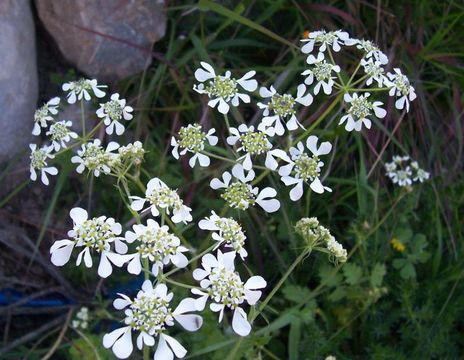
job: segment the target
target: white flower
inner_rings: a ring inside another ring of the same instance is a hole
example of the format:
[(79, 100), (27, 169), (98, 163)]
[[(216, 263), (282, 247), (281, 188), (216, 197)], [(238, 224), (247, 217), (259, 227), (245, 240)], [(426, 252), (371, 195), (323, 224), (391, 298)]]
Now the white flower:
[(49, 181), (47, 175), (58, 175), (58, 169), (52, 166), (48, 167), (47, 164), (47, 159), (53, 159), (54, 157), (50, 152), (54, 149), (50, 146), (45, 146), (39, 149), (38, 149), (36, 144), (30, 144), (29, 146), (31, 150), (30, 159), (30, 178), (33, 182), (37, 180), (37, 170), (41, 175), (41, 180), (43, 184), (48, 185)]
[(387, 79), (384, 74), (384, 70), (381, 63), (378, 61), (376, 61), (372, 58), (367, 60), (365, 59), (361, 59), (361, 66), (363, 67), (364, 71), (368, 77), (366, 81), (367, 86), (373, 85), (372, 84), (375, 79), (379, 87), (383, 87)]
[(415, 182), (423, 182), (428, 179), (429, 179), (430, 175), (429, 173), (419, 167), (417, 161), (411, 161), (410, 156), (400, 156), (396, 155), (398, 156), (394, 156), (391, 162), (385, 164), (386, 175), (391, 179), (394, 184), (398, 184), (398, 186), (411, 186)]
[(102, 173), (107, 174), (111, 172), (110, 164), (117, 155), (111, 152), (118, 149), (119, 145), (115, 142), (110, 142), (104, 150), (99, 139), (95, 139), (93, 142), (85, 143), (81, 145), (81, 150), (78, 150), (77, 155), (71, 158), (71, 162), (78, 164), (76, 171), (81, 174), (86, 168), (97, 177)]
[(75, 139), (78, 137), (77, 133), (70, 130), (73, 122), (64, 120), (63, 121), (57, 122), (51, 125), (49, 129), (46, 133), (47, 136), (50, 136), (52, 142), (52, 146), (56, 152), (61, 148), (66, 148), (67, 144), (71, 139)]
[(214, 135), (216, 129), (212, 128), (206, 134), (202, 129), (200, 124), (190, 124), (186, 127), (181, 127), (178, 134), (179, 140), (174, 137), (171, 138), (172, 154), (174, 158), (179, 159), (179, 154), (182, 156), (189, 152), (194, 154), (189, 161), (189, 165), (193, 168), (198, 160), (200, 166), (205, 167), (210, 166), (210, 158), (201, 152), (205, 149), (205, 140), (212, 146), (215, 146), (218, 141), (218, 137)]
[(122, 161), (130, 161), (139, 164), (142, 162), (145, 152), (143, 148), (142, 143), (139, 141), (135, 141), (134, 143), (130, 143), (125, 146), (122, 146), (118, 148), (119, 159)]
[(211, 298), (210, 309), (214, 312), (219, 312), (219, 322), (223, 321), (222, 320), (225, 308), (233, 310), (232, 328), (234, 332), (241, 336), (247, 336), (251, 330), (251, 326), (247, 319), (247, 315), (241, 306), (246, 302), (250, 305), (255, 305), (263, 293), (259, 289), (266, 288), (266, 281), (260, 276), (252, 276), (244, 284), (234, 266), (235, 252), (222, 253), (219, 249), (216, 257), (211, 254), (207, 254), (202, 257), (202, 268), (195, 269), (193, 273), (195, 280), (200, 281), (200, 286), (205, 290), (192, 289), (192, 293), (201, 296), (195, 300), (196, 310), (201, 311), (205, 308), (208, 298)]
[(335, 77), (332, 76), (332, 72), (339, 73), (340, 71), (340, 67), (327, 62), (324, 58), (323, 53), (318, 53), (317, 58), (313, 55), (309, 55), (307, 59), (307, 63), (314, 66), (310, 69), (305, 70), (302, 74), (306, 76), (304, 83), (307, 85), (312, 85), (315, 79), (317, 81), (313, 91), (316, 96), (319, 92), (321, 87), (326, 95), (331, 95)]
[(388, 58), (373, 42), (366, 40), (360, 40), (356, 39), (355, 41), (356, 47), (364, 52), (364, 54), (363, 58), (366, 59), (372, 59), (376, 62), (378, 62), (382, 65), (386, 65), (388, 62)]
[(145, 280), (140, 291), (133, 300), (123, 294), (119, 294), (120, 297), (113, 302), (113, 306), (119, 310), (125, 309), (125, 326), (104, 335), (103, 344), (105, 348), (111, 348), (116, 357), (120, 359), (127, 359), (133, 351), (132, 332), (139, 332), (136, 341), (138, 350), (142, 350), (144, 345), (150, 347), (155, 346), (155, 337), (159, 338), (157, 348), (154, 355), (154, 360), (165, 360), (177, 358), (182, 358), (186, 355), (187, 351), (177, 340), (165, 333), (167, 327), (173, 326), (175, 319), (186, 331), (197, 331), (201, 326), (203, 321), (201, 316), (188, 313), (196, 310), (194, 299), (184, 298), (173, 312), (169, 306), (174, 294), (169, 292), (166, 284), (157, 284), (154, 288), (150, 280)]
[[(100, 253), (100, 261), (98, 269), (98, 274), (104, 279), (113, 273), (111, 263), (121, 268), (126, 259), (121, 255), (127, 252), (127, 245), (123, 242), (124, 238), (120, 237), (122, 229), (120, 224), (113, 219), (105, 216), (96, 217), (89, 219), (87, 211), (78, 207), (76, 207), (70, 210), (70, 216), (73, 221), (73, 229), (67, 232), (70, 239), (57, 240), (50, 249), (52, 263), (57, 266), (63, 266), (68, 262), (74, 248), (83, 248), (77, 256), (76, 265), (79, 266), (83, 259), (86, 268), (93, 267), (92, 252)], [(116, 253), (110, 250), (113, 243)]]
[(210, 99), (208, 103), (210, 107), (215, 108), (218, 104), (218, 111), (223, 114), (227, 114), (231, 105), (235, 107), (239, 106), (239, 100), (249, 104), (250, 101), (250, 95), (242, 93), (238, 86), (249, 92), (255, 91), (257, 87), (257, 81), (251, 78), (257, 73), (254, 71), (249, 71), (239, 79), (231, 78), (231, 74), (230, 71), (226, 71), (225, 75), (216, 75), (215, 71), (212, 66), (205, 62), (201, 62), (202, 68), (198, 68), (195, 72), (195, 79), (201, 83), (193, 86), (193, 89), (200, 94), (207, 94)]
[(132, 119), (133, 117), (132, 113), (133, 109), (131, 106), (126, 106), (126, 99), (119, 99), (119, 93), (111, 94), (111, 100), (105, 103), (101, 104), (99, 108), (96, 113), (98, 117), (103, 119), (106, 126), (106, 133), (110, 135), (114, 132), (118, 135), (123, 135), (125, 128), (119, 121), (123, 119), (127, 121)]
[(99, 88), (106, 88), (106, 85), (98, 85), (96, 78), (91, 80), (87, 79), (81, 79), (77, 81), (64, 83), (62, 86), (62, 91), (68, 92), (67, 96), (67, 100), (69, 104), (74, 104), (78, 100), (83, 100), (90, 101), (91, 97), (90, 92), (92, 92), (97, 98), (101, 98), (105, 96), (105, 92)]
[(53, 117), (50, 115), (56, 115), (58, 112), (58, 106), (60, 102), (60, 97), (54, 97), (45, 104), (42, 107), (35, 111), (34, 118), (34, 126), (32, 132), (33, 135), (38, 136), (41, 132), (41, 128), (46, 128), (48, 122), (53, 121)]
[(301, 40), (301, 42), (306, 43), (302, 46), (301, 51), (306, 54), (311, 53), (313, 50), (315, 45), (320, 45), (319, 52), (324, 53), (327, 49), (327, 47), (331, 47), (333, 51), (338, 52), (341, 50), (341, 46), (345, 45), (348, 46), (355, 44), (355, 40), (350, 38), (349, 34), (347, 32), (340, 30), (327, 32), (323, 30), (318, 31), (310, 32), (307, 38)]
[(180, 269), (188, 265), (188, 260), (183, 253), (189, 250), (180, 244), (180, 240), (177, 236), (170, 234), (168, 226), (160, 226), (154, 219), (147, 219), (147, 226), (140, 224), (133, 225), (133, 232), (128, 230), (125, 234), (126, 242), (130, 244), (137, 240), (136, 254), (127, 255), (130, 259), (128, 266), (128, 272), (137, 275), (142, 271), (142, 260), (147, 259), (153, 264), (152, 271), (156, 277), (166, 264), (167, 266), (170, 262)]
[(371, 127), (371, 121), (368, 117), (374, 112), (375, 116), (382, 119), (386, 114), (386, 110), (380, 107), (383, 103), (379, 101), (372, 102), (368, 101), (369, 93), (365, 93), (359, 96), (356, 92), (351, 95), (345, 92), (344, 99), (345, 101), (350, 104), (347, 114), (340, 119), (339, 125), (344, 123), (346, 120), (345, 130), (350, 131), (354, 130), (360, 132), (363, 124), (369, 130)]
[(347, 252), (340, 243), (336, 241), (335, 237), (332, 236), (331, 235), (326, 244), (327, 249), (330, 253), (331, 260), (336, 263), (343, 263), (347, 261), (347, 256), (348, 256)]
[(402, 74), (400, 68), (395, 68), (393, 73), (387, 73), (387, 78), (388, 78), (385, 82), (388, 87), (390, 87), (389, 95), (399, 97), (395, 103), (395, 107), (400, 110), (406, 107), (406, 111), (409, 112), (410, 105), (408, 104), (412, 101), (417, 97), (415, 91), (414, 87), (411, 86), (409, 80), (406, 76)]
[(241, 258), (244, 259), (248, 254), (244, 246), (246, 237), (242, 228), (238, 222), (231, 218), (221, 217), (217, 215), (213, 210), (211, 216), (201, 220), (199, 223), (199, 227), (204, 230), (214, 231), (212, 238), (216, 241), (218, 241), (217, 247), (225, 243), (225, 247), (232, 248), (235, 252), (239, 253)]
[[(222, 180), (215, 178), (211, 180), (210, 184), (211, 188), (216, 189), (225, 188), (224, 193), (220, 195), (228, 204), (230, 207), (242, 210), (246, 210), (251, 206), (257, 204), (267, 212), (270, 213), (277, 211), (280, 207), (280, 202), (274, 198), (277, 194), (276, 190), (271, 187), (267, 187), (261, 190), (249, 184), (255, 177), (255, 171), (251, 170), (245, 175), (244, 167), (240, 164), (236, 164), (232, 169), (232, 175), (227, 171), (223, 173)], [(237, 180), (231, 182), (233, 176)]]
[(292, 147), (290, 150), (292, 161), (290, 161), (288, 165), (282, 166), (279, 171), (283, 183), (288, 186), (294, 186), (290, 192), (290, 198), (293, 202), (299, 200), (303, 194), (303, 184), (306, 182), (310, 182), (310, 188), (317, 193), (322, 193), (325, 191), (332, 191), (329, 187), (323, 186), (319, 178), (321, 170), (324, 164), (319, 158), (320, 155), (325, 155), (331, 152), (332, 146), (329, 142), (322, 142), (318, 148), (317, 144), (319, 140), (315, 135), (307, 137), (306, 146), (312, 154), (311, 158), (304, 151), (304, 147), (302, 142), (298, 143), (296, 148)]
[[(183, 222), (186, 223), (192, 221), (191, 209), (183, 204), (183, 202), (175, 190), (170, 189), (164, 182), (157, 178), (153, 178), (148, 182), (144, 198), (135, 196), (131, 196), (132, 201), (131, 208), (136, 211), (143, 211), (149, 208), (151, 211), (152, 215), (156, 217), (160, 215), (160, 210), (166, 211), (168, 215), (172, 213), (171, 220), (175, 223)], [(144, 209), (145, 203), (146, 202), (150, 203), (148, 207)]]
[(249, 126), (242, 124), (237, 128), (229, 127), (230, 135), (226, 140), (229, 145), (234, 146), (238, 141), (242, 145), (236, 150), (247, 153), (236, 160), (241, 161), (241, 162), (245, 170), (251, 170), (253, 165), (252, 160), (252, 156), (260, 155), (266, 153), (265, 166), (273, 171), (277, 168), (278, 164), (275, 158), (279, 158), (288, 162), (289, 159), (284, 150), (276, 149), (272, 149), (272, 145), (268, 139), (267, 134), (259, 130), (255, 131), (254, 126)]
[(79, 328), (84, 330), (88, 328), (89, 316), (88, 308), (86, 307), (82, 307), (77, 313), (75, 318), (72, 322), (71, 324), (72, 328), (76, 329), (80, 329)]
[(287, 130), (296, 130), (298, 126), (303, 127), (297, 120), (295, 108), (296, 103), (306, 106), (309, 106), (313, 101), (313, 96), (309, 93), (305, 95), (306, 87), (304, 84), (300, 84), (297, 89), (297, 94), (295, 98), (289, 94), (280, 95), (272, 85), (269, 89), (261, 87), (259, 92), (261, 97), (269, 99), (269, 101), (265, 104), (260, 102), (257, 104), (259, 108), (264, 109), (263, 114), (264, 117), (258, 127), (258, 130), (262, 131), (271, 137), (275, 135), (282, 136), (285, 131), (282, 121), (286, 121)]

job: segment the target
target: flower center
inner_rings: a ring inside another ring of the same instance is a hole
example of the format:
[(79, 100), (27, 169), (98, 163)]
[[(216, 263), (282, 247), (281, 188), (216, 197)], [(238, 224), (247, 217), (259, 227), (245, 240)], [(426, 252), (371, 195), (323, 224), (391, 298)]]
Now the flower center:
[(403, 96), (407, 96), (409, 94), (411, 86), (407, 77), (406, 76), (401, 74), (402, 75), (397, 74), (394, 82), (396, 88), (400, 91)]
[(178, 246), (174, 244), (176, 237), (173, 235), (162, 229), (148, 229), (137, 238), (140, 242), (136, 249), (141, 255), (144, 258), (150, 258), (150, 260), (155, 262), (162, 261), (168, 256), (176, 254)]
[(173, 190), (167, 187), (161, 187), (159, 188), (155, 188), (149, 196), (147, 196), (147, 200), (153, 204), (161, 208), (165, 208), (182, 209), (183, 203), (176, 191)]
[(295, 100), (291, 95), (287, 94), (282, 95), (278, 94), (276, 94), (272, 96), (271, 101), (269, 105), (269, 108), (275, 112), (275, 113), (281, 117), (290, 116), (288, 115), (293, 115), (295, 112), (293, 108), (295, 104)]
[(117, 120), (115, 121), (121, 120), (123, 112), (123, 108), (122, 108), (120, 103), (116, 100), (111, 100), (103, 105), (104, 112), (106, 113), (111, 120)]
[(332, 32), (326, 32), (324, 31), (323, 33), (316, 36), (315, 41), (321, 43), (325, 43), (331, 45), (337, 38), (337, 36)]
[(240, 135), (240, 140), (243, 146), (244, 151), (253, 155), (257, 155), (261, 154), (265, 152), (269, 149), (269, 143), (266, 134), (260, 131), (254, 132), (251, 131)]
[(366, 40), (360, 40), (360, 45), (363, 50), (367, 53), (371, 52), (375, 52), (379, 51), (379, 49), (373, 42)]
[(143, 160), (143, 158), (145, 151), (142, 146), (142, 143), (138, 141), (134, 142), (125, 146), (121, 146), (118, 150), (118, 152), (120, 156), (123, 160), (133, 161), (138, 164)]
[(73, 83), (74, 87), (74, 90), (78, 93), (80, 93), (85, 90), (88, 91), (92, 89), (91, 85), (87, 79), (82, 78), (76, 82)]
[(235, 251), (239, 251), (243, 248), (246, 238), (246, 237), (241, 227), (234, 219), (226, 218), (221, 218), (215, 221), (215, 225), (220, 228), (221, 234), (227, 244), (231, 245)]
[(98, 252), (101, 252), (109, 249), (109, 243), (113, 241), (116, 235), (114, 233), (111, 228), (111, 225), (107, 222), (105, 217), (100, 217), (87, 220), (80, 224), (74, 227), (75, 234), (75, 240), (78, 245), (87, 247)]
[(295, 171), (299, 178), (305, 181), (309, 180), (311, 181), (318, 177), (322, 168), (319, 164), (319, 158), (314, 155), (311, 157), (304, 153), (295, 161)]
[(47, 117), (48, 113), (48, 105), (46, 104), (41, 107), (41, 108), (36, 110), (34, 116), (34, 121), (37, 122), (38, 122)]
[(30, 159), (32, 168), (40, 170), (46, 166), (47, 153), (42, 149), (38, 149), (31, 152)]
[(135, 298), (130, 306), (132, 313), (130, 317), (130, 325), (132, 329), (148, 333), (161, 333), (165, 328), (165, 324), (173, 321), (172, 313), (168, 301), (153, 294), (148, 295), (144, 293), (141, 293)]
[(244, 301), (245, 293), (244, 285), (239, 276), (238, 273), (222, 268), (213, 268), (211, 275), (209, 275), (209, 279), (211, 282), (210, 288), (208, 290), (209, 295), (216, 303), (221, 303), (230, 308), (236, 308)]
[(315, 67), (313, 71), (314, 74), (318, 82), (319, 81), (326, 81), (330, 79), (333, 65), (332, 65), (328, 63), (324, 60), (325, 61), (315, 63), (314, 65)]
[(371, 114), (372, 106), (372, 104), (363, 96), (359, 96), (361, 97), (356, 98), (351, 102), (351, 106), (347, 113), (349, 113), (360, 119), (365, 118)]
[(62, 122), (58, 122), (51, 125), (48, 134), (51, 135), (51, 140), (54, 141), (62, 141), (65, 137), (69, 135), (69, 130), (67, 126)]
[(222, 98), (227, 101), (234, 97), (237, 92), (237, 80), (222, 76), (216, 76), (213, 81), (209, 81), (211, 82), (205, 88), (206, 93), (211, 97), (218, 97)]
[(241, 210), (245, 210), (249, 208), (250, 205), (254, 206), (255, 200), (255, 195), (251, 191), (251, 187), (244, 183), (240, 182), (235, 182), (228, 186), (225, 191), (221, 196), (232, 208), (237, 208)]
[(367, 63), (366, 63), (364, 67), (365, 72), (368, 76), (376, 78), (377, 77), (381, 77), (384, 73), (384, 69), (373, 62), (371, 61)]
[(192, 152), (201, 152), (204, 148), (204, 143), (206, 139), (206, 135), (199, 124), (195, 124), (193, 125), (191, 124), (186, 127), (182, 127), (179, 132), (180, 139), (178, 143), (181, 148), (185, 148)]
[(97, 168), (102, 165), (107, 164), (111, 159), (110, 154), (106, 153), (103, 148), (99, 145), (92, 143), (87, 143), (82, 156), (83, 164), (91, 171)]

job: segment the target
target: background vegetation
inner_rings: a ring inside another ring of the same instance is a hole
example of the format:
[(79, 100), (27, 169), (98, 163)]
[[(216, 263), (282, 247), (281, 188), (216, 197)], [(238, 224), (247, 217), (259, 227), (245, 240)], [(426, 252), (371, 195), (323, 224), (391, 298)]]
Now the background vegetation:
[[(299, 203), (290, 203), (283, 186), (279, 194), (284, 209), (276, 217), (263, 217), (252, 211), (239, 215), (248, 235), (249, 267), (273, 285), (298, 255), (300, 244), (291, 227), (301, 216), (316, 216), (350, 252), (349, 261), (342, 267), (333, 267), (322, 254), (311, 256), (298, 266), (290, 279), (255, 324), (255, 332), (241, 342), (218, 326), (213, 315), (202, 332), (180, 336), (192, 359), (322, 359), (331, 354), (340, 359), (459, 359), (464, 353), (463, 221), (464, 199), (463, 164), (464, 4), (452, 1), (323, 1), (260, 0), (215, 2), (171, 1), (168, 8), (168, 34), (154, 49), (163, 58), (144, 73), (126, 80), (114, 88), (130, 100), (137, 114), (126, 136), (128, 141), (141, 139), (149, 151), (146, 157), (147, 178), (160, 174), (167, 183), (180, 189), (198, 218), (223, 205), (205, 181), (222, 170), (213, 167), (210, 173), (191, 168), (169, 156), (169, 136), (182, 125), (198, 121), (214, 125), (223, 138), (225, 127), (217, 113), (207, 107), (205, 100), (192, 91), (193, 73), (202, 59), (233, 71), (257, 70), (259, 83), (266, 86), (278, 81), (282, 90), (293, 87), (301, 81), (304, 59), (288, 43), (296, 44), (306, 30), (343, 28), (355, 37), (375, 40), (390, 58), (389, 66), (402, 68), (415, 86), (418, 96), (409, 113), (403, 118), (389, 101), (387, 118), (359, 134), (348, 133), (335, 125), (339, 115), (335, 111), (315, 130), (316, 134), (336, 144), (327, 182), (335, 192), (318, 197), (308, 191)], [(5, 359), (40, 358), (47, 354), (54, 358), (79, 359), (112, 358), (112, 354), (101, 347), (101, 336), (110, 326), (109, 302), (121, 288), (135, 290), (141, 282), (123, 274), (104, 282), (91, 272), (70, 265), (59, 271), (48, 264), (48, 248), (67, 228), (68, 210), (75, 205), (91, 208), (93, 213), (109, 213), (124, 223), (131, 220), (109, 179), (101, 178), (90, 185), (77, 176), (67, 160), (60, 160), (63, 169), (51, 189), (37, 191), (33, 185), (19, 188), (0, 202), (3, 211), (11, 215), (30, 198), (36, 199), (41, 222), (31, 224), (26, 217), (12, 217), (16, 226), (27, 229), (28, 238), (1, 245), (5, 282), (27, 296), (0, 310), (4, 344), (0, 357)], [(431, 180), (408, 191), (394, 187), (384, 175), (383, 164), (396, 154), (409, 154), (433, 175)], [(74, 312), (84, 305), (91, 309), (91, 326), (87, 331), (78, 333), (67, 327)], [(317, 100), (303, 116), (303, 123), (308, 126), (329, 104)], [(204, 235), (192, 226), (184, 234), (197, 249), (204, 249)], [(58, 303), (35, 308), (24, 306), (30, 300), (60, 295)], [(256, 121), (259, 113), (253, 109), (248, 112), (233, 112), (234, 121)], [(392, 249), (391, 239), (399, 240), (406, 247), (403, 252)], [(76, 74), (56, 73), (52, 80), (60, 82)], [(343, 67), (348, 68), (358, 59), (343, 57)], [(2, 179), (8, 176), (8, 167), (2, 174)]]

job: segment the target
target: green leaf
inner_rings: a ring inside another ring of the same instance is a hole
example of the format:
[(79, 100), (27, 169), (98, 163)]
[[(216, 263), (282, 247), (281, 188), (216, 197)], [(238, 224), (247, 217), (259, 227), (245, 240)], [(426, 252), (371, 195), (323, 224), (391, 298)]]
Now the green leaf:
[(340, 300), (346, 297), (347, 293), (345, 287), (339, 287), (329, 295), (328, 298), (330, 301), (335, 302)]
[(382, 285), (383, 279), (386, 273), (386, 268), (385, 264), (377, 263), (374, 266), (370, 276), (370, 282), (371, 286), (375, 287), (379, 287)]
[(321, 282), (323, 282), (326, 286), (333, 287), (337, 286), (342, 282), (343, 278), (342, 274), (336, 273), (335, 269), (327, 264), (325, 264), (320, 266), (319, 271), (319, 275)]
[(416, 275), (416, 273), (415, 268), (413, 264), (409, 262), (407, 262), (404, 267), (400, 270), (400, 274), (403, 279), (415, 279)]
[(403, 267), (408, 261), (406, 259), (400, 258), (402, 259), (394, 259), (392, 263), (392, 264), (395, 269), (399, 269)]
[(296, 318), (290, 325), (290, 329), (288, 337), (288, 345), (289, 359), (292, 360), (298, 360), (299, 358), (299, 354), (298, 347), (300, 342), (301, 334), (301, 323), (300, 319)]
[(350, 263), (347, 263), (343, 268), (343, 272), (345, 276), (346, 282), (351, 285), (355, 285), (358, 284), (361, 280), (363, 274), (362, 270), (358, 265)]
[(307, 298), (310, 296), (311, 292), (308, 288), (296, 285), (287, 285), (282, 289), (282, 293), (283, 293), (285, 299), (292, 301), (296, 303), (300, 303), (303, 299)]

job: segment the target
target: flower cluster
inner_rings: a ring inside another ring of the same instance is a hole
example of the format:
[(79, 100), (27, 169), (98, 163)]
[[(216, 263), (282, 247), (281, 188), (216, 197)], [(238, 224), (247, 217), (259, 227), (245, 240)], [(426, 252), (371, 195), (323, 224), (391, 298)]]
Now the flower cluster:
[(219, 323), (223, 318), (225, 309), (230, 308), (233, 312), (232, 327), (235, 333), (241, 336), (247, 336), (251, 330), (251, 324), (248, 322), (246, 313), (241, 306), (245, 302), (252, 306), (257, 303), (262, 293), (260, 290), (266, 286), (266, 281), (260, 276), (252, 276), (244, 283), (241, 279), (239, 274), (235, 271), (234, 261), (236, 253), (232, 252), (223, 253), (219, 249), (216, 256), (208, 254), (202, 257), (202, 268), (195, 269), (193, 273), (195, 280), (200, 281), (201, 290), (197, 289), (192, 289), (192, 293), (199, 296), (195, 301), (195, 307), (198, 311), (202, 311), (205, 307), (208, 299), (211, 299), (210, 309), (214, 312), (219, 312)]
[(89, 316), (88, 308), (86, 307), (82, 307), (77, 313), (75, 318), (71, 323), (72, 328), (85, 330), (88, 328)]
[(419, 167), (418, 162), (411, 160), (409, 156), (394, 156), (391, 162), (385, 164), (386, 175), (390, 178), (393, 183), (401, 187), (410, 186), (414, 183), (420, 182), (421, 183), (429, 179), (430, 175), (427, 171)]
[[(70, 160), (77, 165), (76, 171), (81, 174), (86, 169), (98, 177), (101, 173), (110, 174), (113, 168), (123, 173), (133, 164), (140, 165), (144, 155), (144, 151), (140, 142), (121, 147), (114, 141), (110, 142), (104, 147), (100, 139), (91, 139), (84, 133), (86, 125), (84, 107), (81, 107), (82, 115), (82, 138), (73, 129), (73, 121), (63, 120), (58, 121), (54, 119), (59, 113), (58, 109), (61, 99), (55, 96), (35, 112), (32, 134), (38, 136), (46, 129), (45, 134), (50, 140), (51, 144), (42, 146), (39, 150), (37, 144), (31, 144), (30, 166), (31, 180), (35, 181), (37, 177), (37, 172), (41, 172), (41, 180), (46, 185), (50, 184), (47, 175), (58, 175), (58, 168), (47, 166), (47, 161), (54, 158), (55, 154), (63, 152), (77, 145), (81, 146), (76, 155)], [(111, 94), (110, 101), (102, 104), (96, 112), (97, 117), (101, 118), (101, 123), (106, 125), (106, 133), (110, 135), (114, 132), (118, 135), (123, 134), (125, 128), (119, 121), (132, 119), (132, 107), (126, 105), (126, 99), (119, 99), (119, 93)], [(78, 100), (82, 102), (91, 100), (93, 95), (97, 98), (103, 98), (106, 94), (101, 89), (107, 86), (99, 85), (96, 80), (80, 79), (80, 80), (63, 84), (62, 88), (67, 94), (67, 104), (73, 104)], [(100, 124), (90, 132), (94, 135)], [(119, 148), (119, 153), (112, 153)], [(70, 146), (72, 139), (74, 143)]]
[(138, 350), (142, 350), (144, 346), (151, 347), (155, 346), (155, 338), (158, 338), (158, 345), (154, 355), (154, 360), (174, 359), (174, 355), (178, 358), (182, 358), (186, 355), (187, 351), (177, 340), (166, 334), (167, 328), (173, 326), (175, 321), (188, 331), (197, 331), (202, 325), (202, 317), (191, 313), (196, 310), (194, 299), (187, 298), (182, 300), (173, 312), (170, 305), (174, 293), (169, 293), (166, 284), (159, 284), (154, 287), (150, 280), (146, 280), (135, 298), (131, 299), (124, 294), (120, 294), (121, 298), (115, 300), (113, 304), (116, 309), (120, 310), (125, 309), (124, 327), (115, 330), (103, 336), (103, 344), (105, 348), (112, 348), (113, 353), (120, 359), (127, 359), (133, 351), (132, 332), (138, 333), (136, 341)]
[(347, 261), (347, 252), (340, 243), (337, 242), (334, 236), (332, 236), (329, 230), (320, 224), (317, 218), (313, 217), (311, 218), (301, 218), (295, 225), (295, 232), (299, 234), (304, 241), (306, 246), (312, 249), (321, 246), (325, 247), (329, 255), (330, 260), (336, 263), (343, 263)]

